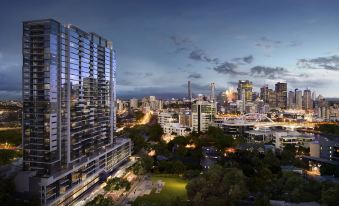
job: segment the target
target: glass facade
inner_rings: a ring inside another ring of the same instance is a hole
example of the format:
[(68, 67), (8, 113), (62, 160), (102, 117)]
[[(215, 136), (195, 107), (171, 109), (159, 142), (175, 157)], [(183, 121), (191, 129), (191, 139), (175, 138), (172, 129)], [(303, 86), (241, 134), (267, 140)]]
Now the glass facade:
[(115, 54), (111, 42), (94, 33), (87, 33), (72, 25), (63, 25), (53, 19), (23, 22), (23, 154), (23, 167), (25, 171), (36, 171), (38, 177), (54, 177), (53, 181), (41, 185), (43, 203), (50, 202), (67, 193), (88, 177), (94, 177), (93, 182), (97, 177), (98, 173), (103, 170), (107, 171), (121, 160), (130, 155), (129, 141), (117, 147), (117, 141), (113, 139), (113, 133), (115, 129), (115, 102), (116, 96), (115, 91), (116, 65)]

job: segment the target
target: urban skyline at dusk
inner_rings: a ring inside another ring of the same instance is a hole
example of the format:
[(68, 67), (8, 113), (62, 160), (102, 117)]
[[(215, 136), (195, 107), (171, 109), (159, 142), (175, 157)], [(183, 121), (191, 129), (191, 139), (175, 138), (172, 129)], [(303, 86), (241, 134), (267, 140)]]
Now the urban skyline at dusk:
[(295, 205), (337, 206), (339, 202), (339, 101), (338, 85), (339, 63), (339, 1), (335, 0), (130, 0), (123, 1), (107, 0), (96, 1), (84, 0), (45, 1), (41, 0), (18, 1), (1, 0), (0, 22), (1, 29), (0, 48), (0, 206), (26, 205), (37, 206), (220, 206), (230, 205), (267, 206)]
[[(117, 52), (117, 97), (139, 97), (153, 95), (164, 97), (179, 97), (186, 96), (186, 81), (191, 80), (193, 93), (208, 93), (208, 84), (215, 81), (217, 92), (231, 87), (236, 88), (237, 79), (250, 79), (258, 90), (266, 83), (272, 87), (277, 81), (288, 82), (288, 90), (296, 88), (304, 89), (309, 88), (326, 97), (337, 97), (336, 80), (339, 70), (339, 47), (336, 43), (339, 32), (338, 23), (339, 15), (335, 9), (339, 7), (339, 2), (330, 0), (322, 1), (262, 1), (219, 1), (207, 5), (205, 1), (175, 1), (167, 2), (151, 1), (135, 2), (129, 1), (121, 2), (105, 1), (100, 5), (91, 5), (91, 1), (66, 1), (44, 4), (39, 1), (25, 2), (19, 7), (10, 1), (3, 1), (2, 6), (4, 10), (0, 15), (0, 26), (5, 29), (0, 38), (0, 79), (0, 94), (2, 99), (21, 98), (21, 67), (22, 63), (21, 48), (21, 25), (23, 20), (54, 18), (62, 22), (75, 24), (85, 28), (89, 31), (100, 31), (103, 36), (113, 40), (114, 48)], [(74, 7), (77, 11), (73, 12)]]

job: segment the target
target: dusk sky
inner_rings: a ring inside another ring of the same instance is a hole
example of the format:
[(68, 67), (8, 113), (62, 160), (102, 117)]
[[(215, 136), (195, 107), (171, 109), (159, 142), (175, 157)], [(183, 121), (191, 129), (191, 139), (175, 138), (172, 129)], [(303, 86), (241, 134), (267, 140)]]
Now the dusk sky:
[(28, 20), (54, 18), (62, 23), (71, 23), (88, 32), (93, 31), (113, 41), (114, 48), (117, 52), (118, 67), (117, 85), (117, 97), (139, 97), (147, 95), (176, 96), (186, 94), (187, 81), (192, 80), (194, 93), (207, 93), (209, 82), (215, 82), (219, 91), (231, 87), (235, 88), (238, 79), (248, 79), (253, 81), (256, 92), (263, 84), (268, 84), (272, 87), (277, 80), (287, 82), (289, 90), (309, 88), (326, 97), (339, 97), (339, 0), (266, 0), (202, 1), (198, 0), (186, 1), (182, 0), (152, 1), (145, 0), (103, 1), (72, 0), (64, 1), (35, 1), (1, 0), (0, 25), (1, 30), (0, 41), (0, 99), (21, 98), (21, 70), (22, 62), (21, 49), (22, 21)]

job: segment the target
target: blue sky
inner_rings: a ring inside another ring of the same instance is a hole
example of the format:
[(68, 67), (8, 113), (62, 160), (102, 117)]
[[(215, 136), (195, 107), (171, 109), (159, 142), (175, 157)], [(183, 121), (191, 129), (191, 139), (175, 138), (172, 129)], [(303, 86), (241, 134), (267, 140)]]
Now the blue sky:
[(209, 82), (215, 82), (219, 91), (230, 87), (235, 87), (235, 83), (240, 79), (248, 79), (253, 81), (257, 92), (264, 83), (272, 86), (276, 81), (287, 81), (288, 89), (301, 88), (309, 88), (328, 97), (339, 97), (337, 90), (339, 70), (339, 1), (331, 0), (242, 0), (226, 1), (190, 0), (152, 1), (148, 0), (100, 1), (75, 0), (61, 1), (35, 1), (1, 0), (0, 25), (1, 30), (0, 41), (0, 98), (19, 98), (21, 93), (21, 47), (22, 21), (36, 19), (54, 18), (63, 23), (71, 23), (87, 31), (93, 31), (113, 41), (114, 47), (117, 51), (118, 64), (117, 91), (118, 97), (138, 97), (146, 95), (171, 96), (185, 95), (187, 81), (192, 80), (194, 93), (207, 93)]

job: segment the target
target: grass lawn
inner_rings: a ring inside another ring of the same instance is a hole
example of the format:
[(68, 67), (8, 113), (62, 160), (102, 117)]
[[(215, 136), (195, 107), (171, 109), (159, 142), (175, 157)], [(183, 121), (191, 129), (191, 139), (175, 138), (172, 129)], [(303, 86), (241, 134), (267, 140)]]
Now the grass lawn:
[(21, 144), (22, 143), (21, 128), (9, 128), (5, 130), (0, 130), (0, 143), (6, 143), (6, 142), (15, 146), (17, 146)]
[(142, 197), (138, 197), (132, 204), (133, 206), (150, 205), (154, 206), (159, 205), (165, 205), (171, 201), (175, 200), (178, 197), (183, 200), (187, 200), (187, 196), (185, 186), (186, 188), (187, 181), (178, 176), (162, 175), (153, 175), (151, 178), (153, 182), (158, 182), (156, 181), (160, 180), (166, 183), (164, 187), (160, 193), (155, 193), (155, 190), (152, 191), (150, 195), (145, 195)]
[(4, 150), (0, 149), (0, 166), (7, 164), (9, 164), (13, 158), (18, 158), (22, 156), (22, 152), (21, 151), (13, 150)]

